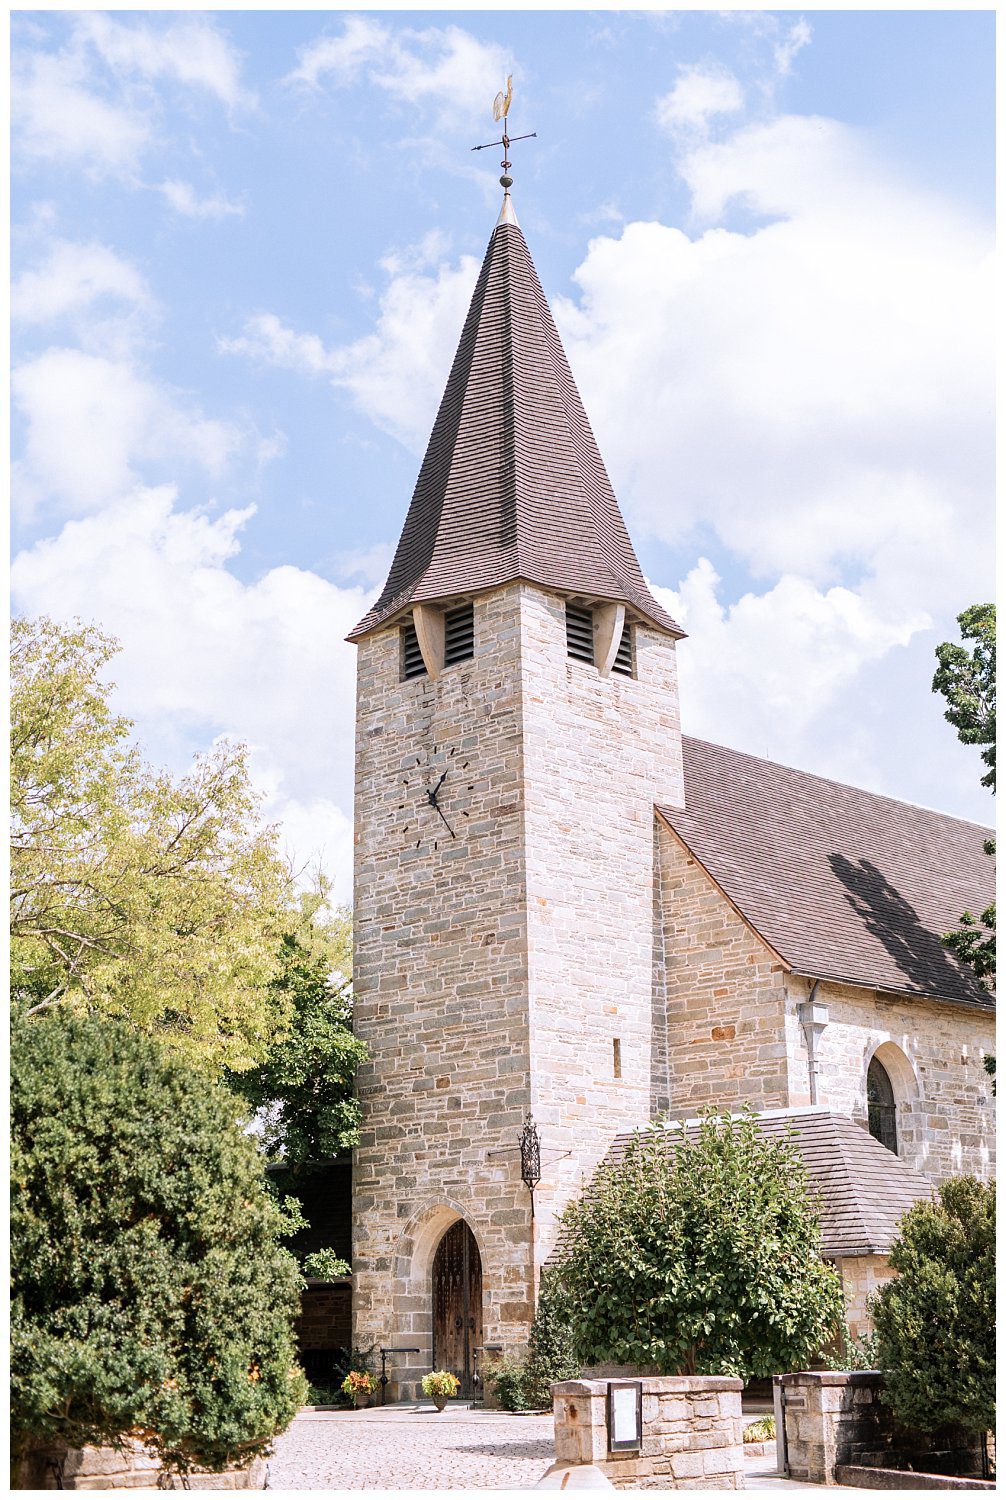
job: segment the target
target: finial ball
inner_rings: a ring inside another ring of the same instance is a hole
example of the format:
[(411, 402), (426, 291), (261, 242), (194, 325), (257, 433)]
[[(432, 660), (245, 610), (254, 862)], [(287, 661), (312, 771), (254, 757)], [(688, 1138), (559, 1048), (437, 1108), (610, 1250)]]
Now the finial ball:
[(507, 190), (513, 185), (513, 178), (507, 174), (503, 174), (499, 180), (501, 185)]

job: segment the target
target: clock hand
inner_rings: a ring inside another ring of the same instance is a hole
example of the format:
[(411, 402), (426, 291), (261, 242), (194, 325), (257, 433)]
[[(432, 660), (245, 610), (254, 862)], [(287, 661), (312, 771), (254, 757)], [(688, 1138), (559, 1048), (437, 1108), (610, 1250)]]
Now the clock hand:
[(457, 836), (440, 807), (435, 801), (433, 805), (453, 838), (456, 838)]
[(447, 771), (445, 770), (433, 791), (431, 795), (434, 801), (436, 800), (439, 790), (447, 776)]

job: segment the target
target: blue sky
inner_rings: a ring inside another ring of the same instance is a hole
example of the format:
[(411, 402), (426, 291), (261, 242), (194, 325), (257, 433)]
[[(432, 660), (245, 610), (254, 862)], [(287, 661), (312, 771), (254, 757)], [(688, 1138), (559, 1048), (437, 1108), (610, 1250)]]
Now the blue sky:
[(498, 152), (469, 150), (494, 135), (490, 103), (508, 67), (516, 74), (512, 130), (539, 136), (514, 148), (515, 204), (645, 569), (691, 632), (681, 651), (685, 729), (963, 816), (991, 819), (975, 753), (958, 745), (929, 690), (934, 644), (952, 633), (955, 613), (991, 592), (991, 259), (994, 23), (992, 12), (135, 12), (22, 13), (14, 17), (15, 602), (21, 610), (96, 618), (123, 641), (117, 691), (152, 756), (178, 766), (221, 733), (247, 739), (268, 806), (303, 859), (320, 851), (345, 893), (350, 859), (353, 653), (341, 640), (383, 580), (498, 202)]

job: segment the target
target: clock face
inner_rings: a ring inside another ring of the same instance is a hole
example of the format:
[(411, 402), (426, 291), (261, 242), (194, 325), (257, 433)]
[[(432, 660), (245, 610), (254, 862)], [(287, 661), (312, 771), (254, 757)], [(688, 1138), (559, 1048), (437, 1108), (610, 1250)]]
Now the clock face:
[(462, 758), (456, 746), (434, 744), (431, 750), (420, 750), (408, 758), (401, 777), (401, 798), (398, 808), (399, 815), (404, 817), (404, 835), (417, 848), (430, 843), (436, 850), (462, 836), (470, 814), (465, 804), (475, 787), (470, 778), (470, 762)]

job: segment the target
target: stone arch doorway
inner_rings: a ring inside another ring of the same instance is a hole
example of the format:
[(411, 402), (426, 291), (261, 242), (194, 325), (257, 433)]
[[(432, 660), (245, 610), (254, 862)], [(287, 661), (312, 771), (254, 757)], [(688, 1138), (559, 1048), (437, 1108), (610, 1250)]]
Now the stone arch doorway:
[(461, 1382), (460, 1396), (470, 1399), (475, 1393), (476, 1351), (483, 1343), (482, 1266), (478, 1245), (470, 1227), (464, 1219), (457, 1219), (442, 1235), (434, 1256), (432, 1271), (433, 1362), (435, 1370), (450, 1370)]

